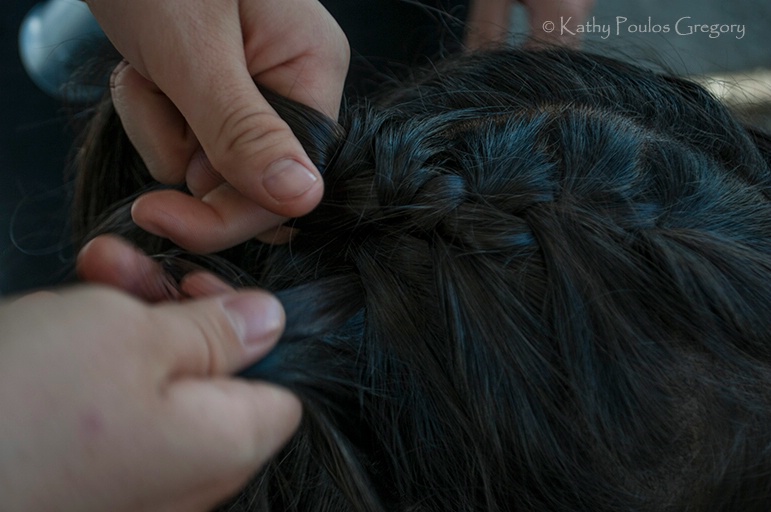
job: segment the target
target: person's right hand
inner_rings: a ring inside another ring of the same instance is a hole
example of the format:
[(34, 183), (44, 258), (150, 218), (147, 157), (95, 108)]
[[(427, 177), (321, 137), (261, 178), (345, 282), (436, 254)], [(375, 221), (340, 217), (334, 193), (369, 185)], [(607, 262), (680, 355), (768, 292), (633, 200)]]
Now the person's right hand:
[(207, 0), (85, 0), (109, 38), (126, 60), (112, 75), (112, 98), (128, 135), (141, 154), (153, 177), (163, 183), (187, 183), (192, 196), (169, 190), (147, 193), (136, 200), (132, 212), (135, 222), (144, 229), (196, 252), (214, 252), (277, 228), (286, 218), (304, 215), (317, 205), (324, 191), (321, 177), (284, 121), (279, 118), (254, 85), (254, 80), (278, 93), (337, 118), (350, 53), (344, 33), (317, 0), (245, 0), (222, 2)]

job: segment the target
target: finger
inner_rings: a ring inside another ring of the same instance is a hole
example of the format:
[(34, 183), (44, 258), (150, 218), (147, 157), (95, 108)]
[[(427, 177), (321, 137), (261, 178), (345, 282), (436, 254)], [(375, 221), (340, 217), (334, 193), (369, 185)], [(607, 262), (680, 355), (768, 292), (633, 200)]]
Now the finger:
[(194, 154), (187, 167), (185, 179), (187, 187), (194, 197), (201, 198), (224, 182), (224, 178), (216, 171), (202, 149), (198, 149)]
[(295, 235), (299, 232), (299, 230), (283, 225), (277, 227), (264, 232), (255, 237), (258, 240), (267, 244), (278, 245), (282, 245), (290, 242)]
[[(247, 197), (270, 211), (286, 216), (300, 216), (311, 210), (319, 201), (323, 192), (323, 185), (320, 175), (287, 125), (275, 112), (256, 87), (244, 61), (243, 40), (224, 38), (201, 47), (196, 53), (204, 64), (189, 70), (184, 63), (172, 64), (181, 68), (179, 76), (169, 77), (167, 72), (158, 77), (157, 83), (175, 103), (188, 122), (213, 166), (226, 180)], [(142, 154), (146, 147), (138, 147)]]
[(203, 454), (215, 465), (220, 466), (220, 474), (225, 478), (240, 474), (254, 472), (282, 447), (298, 427), (302, 410), (299, 399), (287, 390), (267, 383), (222, 378), (211, 380), (186, 379), (176, 381), (169, 386), (166, 396), (171, 407), (170, 415), (173, 421), (178, 421), (181, 426), (197, 425), (199, 437), (199, 444), (211, 447), (210, 454)]
[(132, 206), (132, 217), (135, 223), (149, 232), (161, 237), (168, 238), (178, 245), (193, 252), (204, 253), (214, 252), (231, 247), (283, 223), (286, 219), (270, 212), (258, 204), (246, 198), (229, 185), (223, 183), (199, 200), (182, 192), (169, 190), (149, 192), (139, 197)]
[(235, 289), (211, 273), (203, 271), (195, 271), (185, 276), (180, 283), (180, 289), (188, 296), (192, 298), (201, 298), (214, 295), (218, 295), (233, 292)]
[(283, 308), (277, 299), (264, 291), (249, 291), (180, 303), (164, 303), (150, 310), (148, 321), (151, 329), (163, 343), (156, 346), (157, 357), (165, 367), (169, 369), (170, 375), (205, 376), (234, 373), (263, 356), (272, 348), (283, 330), (284, 322)]
[(103, 235), (93, 239), (83, 247), (77, 257), (76, 270), (79, 277), (86, 281), (103, 284), (119, 288), (135, 296), (151, 302), (181, 298), (174, 283), (159, 263), (122, 238), (112, 235)]
[(111, 77), (111, 94), (113, 103), (128, 137), (140, 153), (151, 175), (159, 182), (169, 184), (184, 183), (187, 166), (199, 144), (183, 116), (165, 94), (152, 82), (143, 77), (129, 64), (124, 61), (116, 68)]
[[(273, 10), (280, 11), (272, 22), (283, 22), (283, 26), (274, 27), (272, 35), (263, 31), (245, 34), (245, 53), (248, 58), (247, 67), (257, 82), (280, 94), (318, 110), (333, 119), (337, 119), (350, 57), (350, 49), (345, 34), (335, 20), (320, 2), (309, 2), (305, 0), (271, 0)], [(259, 19), (261, 9), (269, 2), (244, 2), (241, 6), (243, 19)], [(287, 37), (289, 33), (296, 32), (297, 12), (303, 12), (304, 20), (314, 20), (308, 28), (313, 31), (313, 36)], [(309, 39), (314, 42), (308, 47)]]
[(10, 302), (12, 304), (25, 307), (29, 305), (38, 305), (48, 300), (57, 298), (61, 295), (57, 292), (49, 290), (42, 290), (28, 293), (17, 298), (12, 298)]

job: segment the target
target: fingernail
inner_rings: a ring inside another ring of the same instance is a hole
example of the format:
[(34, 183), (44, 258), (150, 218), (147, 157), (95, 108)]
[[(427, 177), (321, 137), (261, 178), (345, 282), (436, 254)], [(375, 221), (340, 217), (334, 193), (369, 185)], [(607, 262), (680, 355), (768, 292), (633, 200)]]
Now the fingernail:
[(279, 300), (268, 294), (247, 293), (249, 294), (240, 294), (226, 301), (223, 305), (230, 316), (234, 326), (239, 334), (242, 342), (252, 356), (262, 349), (271, 346), (278, 338), (282, 329), (284, 321), (284, 312)]
[(306, 192), (318, 181), (318, 177), (307, 168), (295, 160), (289, 159), (285, 159), (272, 163), (266, 171), (263, 178), (263, 184), (267, 192), (276, 200), (281, 201), (299, 196)]

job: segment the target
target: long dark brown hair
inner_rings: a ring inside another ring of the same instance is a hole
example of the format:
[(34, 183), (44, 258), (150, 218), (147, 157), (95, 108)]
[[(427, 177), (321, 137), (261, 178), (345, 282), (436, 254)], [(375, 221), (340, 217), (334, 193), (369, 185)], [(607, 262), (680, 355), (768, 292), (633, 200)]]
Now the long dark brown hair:
[[(324, 173), (327, 192), (318, 210), (291, 223), (300, 232), (287, 247), (248, 242), (207, 261), (238, 284), (262, 286), (277, 293), (288, 311), (287, 332), (272, 354), (242, 375), (276, 382), (294, 391), (305, 402), (304, 422), (294, 439), (225, 510), (442, 512), (449, 511), (767, 511), (771, 505), (771, 205), (769, 137), (742, 127), (721, 104), (695, 84), (602, 57), (564, 50), (502, 50), (450, 59), (370, 103), (348, 105), (338, 124), (303, 106), (273, 96), (272, 100)], [(76, 226), (81, 243), (98, 233), (115, 232), (130, 238), (152, 254), (186, 255), (131, 225), (127, 202), (153, 183), (108, 101), (101, 105), (80, 147)]]

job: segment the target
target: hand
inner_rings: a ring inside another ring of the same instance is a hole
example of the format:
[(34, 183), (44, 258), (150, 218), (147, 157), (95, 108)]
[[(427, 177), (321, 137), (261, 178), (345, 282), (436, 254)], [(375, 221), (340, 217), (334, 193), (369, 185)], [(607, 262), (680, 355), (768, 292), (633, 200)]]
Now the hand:
[(232, 292), (234, 289), (212, 274), (200, 271), (185, 276), (179, 284), (172, 282), (160, 263), (127, 241), (117, 236), (108, 234), (96, 237), (84, 246), (78, 255), (76, 268), (78, 276), (83, 280), (91, 283), (102, 284), (118, 288), (147, 302), (157, 302), (180, 299), (185, 296), (197, 298)]
[(193, 197), (174, 191), (151, 192), (138, 198), (131, 212), (138, 226), (196, 252), (212, 252), (229, 247), (279, 226), (286, 218), (303, 215), (318, 205), (324, 189), (321, 177), (286, 124), (276, 114), (254, 85), (253, 79), (283, 95), (320, 110), (331, 117), (337, 118), (349, 56), (348, 44), (340, 28), (317, 0), (244, 0), (221, 2), (206, 0), (86, 0), (93, 13), (126, 61), (113, 74), (111, 95), (129, 137), (139, 151), (154, 178), (163, 183), (187, 183)]
[(288, 392), (264, 383), (242, 381), (228, 376), (264, 355), (275, 342), (283, 326), (283, 312), (277, 300), (262, 292), (233, 293), (192, 301), (151, 306), (111, 289), (89, 286), (55, 293), (43, 292), (0, 305), (0, 427), (0, 490), (4, 510), (147, 511), (207, 511), (244, 485), (248, 478), (289, 438), (300, 420), (300, 402)]
[[(580, 35), (575, 32), (576, 26), (585, 22), (594, 5), (594, 0), (520, 0), (528, 12), (531, 44), (554, 44), (575, 47), (580, 45)], [(503, 43), (510, 37), (510, 29), (511, 9), (516, 0), (472, 0), (465, 39), (466, 48), (473, 50)], [(566, 20), (567, 30), (562, 31), (562, 19)], [(547, 30), (548, 22), (553, 22), (553, 28)]]

